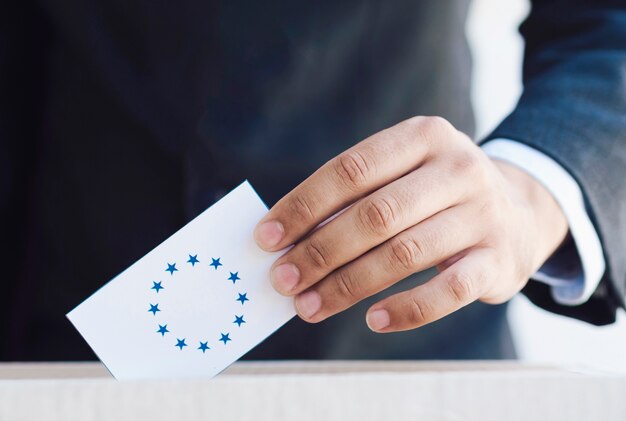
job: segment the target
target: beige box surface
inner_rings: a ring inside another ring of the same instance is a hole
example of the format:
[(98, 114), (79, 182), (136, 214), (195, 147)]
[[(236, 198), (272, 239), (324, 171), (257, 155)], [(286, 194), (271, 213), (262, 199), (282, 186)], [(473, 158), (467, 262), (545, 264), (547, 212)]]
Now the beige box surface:
[(95, 363), (60, 364), (0, 364), (0, 421), (38, 420), (88, 421), (97, 420), (269, 420), (273, 421), (288, 420), (481, 420), (626, 420), (626, 377), (504, 362), (273, 362), (269, 363), (237, 363), (215, 379), (202, 381), (155, 381), (119, 382), (110, 377), (105, 368)]

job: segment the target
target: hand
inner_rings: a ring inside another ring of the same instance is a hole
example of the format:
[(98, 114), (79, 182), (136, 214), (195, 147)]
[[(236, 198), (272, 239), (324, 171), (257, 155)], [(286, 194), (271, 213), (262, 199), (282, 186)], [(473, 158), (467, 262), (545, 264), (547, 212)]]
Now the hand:
[[(371, 329), (380, 333), (413, 329), (441, 318), (476, 300), (488, 303), (502, 303), (522, 289), (528, 279), (559, 246), (567, 234), (567, 222), (561, 210), (548, 191), (532, 177), (514, 166), (491, 160), (465, 135), (439, 117), (415, 117), (374, 135), (332, 159), (279, 201), (255, 228), (255, 240), (265, 250), (274, 251), (295, 245), (271, 266), (271, 282), (278, 293), (295, 297), (296, 311), (307, 322), (319, 322), (419, 271), (436, 266), (440, 273), (425, 284), (382, 300), (367, 310), (366, 321)], [(345, 211), (324, 225), (319, 224), (346, 207)]]

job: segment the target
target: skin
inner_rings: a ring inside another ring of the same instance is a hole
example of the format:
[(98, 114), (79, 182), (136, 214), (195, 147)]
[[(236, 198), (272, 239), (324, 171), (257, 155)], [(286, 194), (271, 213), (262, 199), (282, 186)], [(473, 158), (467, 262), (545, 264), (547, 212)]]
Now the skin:
[(317, 323), (392, 285), (414, 273), (436, 266), (440, 273), (423, 285), (388, 297), (370, 307), (365, 320), (372, 331), (390, 332), (414, 329), (443, 317), (476, 300), (493, 304), (505, 302), (522, 289), (530, 277), (562, 244), (568, 232), (566, 217), (549, 192), (531, 176), (515, 166), (489, 158), (465, 135), (440, 117), (415, 117), (373, 135), (332, 159), (279, 201), (259, 223), (254, 233), (257, 244), (266, 251), (276, 251), (294, 245), (272, 265), (270, 276), (272, 285), (281, 295), (294, 296), (297, 314), (307, 322)]

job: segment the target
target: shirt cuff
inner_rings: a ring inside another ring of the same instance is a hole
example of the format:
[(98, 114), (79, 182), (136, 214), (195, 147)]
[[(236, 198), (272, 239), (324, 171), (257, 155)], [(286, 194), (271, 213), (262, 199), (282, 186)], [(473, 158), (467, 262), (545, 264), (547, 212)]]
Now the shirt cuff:
[(489, 157), (503, 160), (520, 168), (532, 176), (543, 185), (552, 195), (561, 208), (568, 222), (570, 232), (577, 254), (573, 253), (557, 253), (545, 262), (532, 279), (551, 285), (551, 295), (558, 304), (575, 306), (585, 303), (596, 289), (605, 271), (606, 264), (598, 235), (586, 211), (582, 192), (578, 184), (568, 172), (551, 158), (535, 149), (522, 143), (506, 139), (494, 139), (480, 146)]

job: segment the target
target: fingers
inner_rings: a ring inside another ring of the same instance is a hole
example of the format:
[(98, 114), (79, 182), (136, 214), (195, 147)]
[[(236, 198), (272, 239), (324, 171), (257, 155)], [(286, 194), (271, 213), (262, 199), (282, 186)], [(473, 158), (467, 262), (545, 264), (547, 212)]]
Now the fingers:
[(421, 165), (428, 153), (433, 138), (440, 137), (444, 125), (451, 127), (445, 120), (431, 117), (422, 117), (408, 120), (372, 136), (344, 152), (324, 165), (307, 179), (279, 201), (259, 223), (255, 230), (255, 238), (260, 247), (269, 251), (276, 251), (292, 244), (330, 216), (358, 199), (405, 174)]
[(292, 249), (274, 263), (270, 275), (273, 286), (279, 292), (286, 295), (295, 295), (305, 290), (339, 267), (353, 260), (402, 231), (420, 222), (443, 209), (455, 205), (462, 195), (460, 183), (446, 185), (447, 178), (442, 176), (439, 168), (429, 163), (373, 193), (356, 204), (332, 221), (295, 245)]
[(350, 307), (359, 301), (381, 291), (412, 274), (430, 267), (480, 242), (481, 231), (474, 225), (469, 225), (464, 222), (476, 217), (476, 208), (465, 205), (461, 205), (443, 211), (402, 232), (363, 256), (334, 272), (308, 290), (296, 297), (296, 308), (300, 317), (309, 322), (318, 322)]
[(380, 333), (408, 330), (416, 328), (437, 320), (480, 298), (494, 274), (488, 249), (475, 249), (465, 257), (458, 261), (426, 283), (415, 288), (389, 297), (373, 305), (368, 311), (366, 318), (369, 328)]

